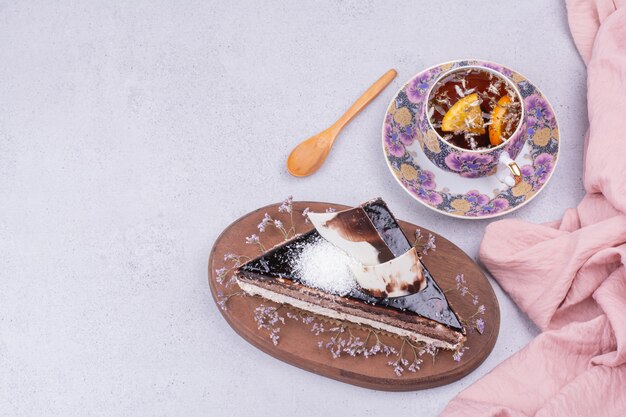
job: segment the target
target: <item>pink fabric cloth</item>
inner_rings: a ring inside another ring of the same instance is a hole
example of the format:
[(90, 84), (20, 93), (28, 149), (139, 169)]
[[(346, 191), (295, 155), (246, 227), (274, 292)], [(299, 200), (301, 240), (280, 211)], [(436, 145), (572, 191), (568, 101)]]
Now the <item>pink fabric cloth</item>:
[[(548, 224), (536, 225), (513, 219), (494, 222), (487, 226), (479, 257), (502, 287), (543, 332), (531, 343), (451, 401), (441, 416), (503, 417), (508, 416), (626, 417), (626, 124), (626, 0), (567, 0), (569, 22), (573, 37), (588, 70), (588, 113), (590, 125), (586, 138), (584, 162), (584, 186), (587, 194), (577, 208), (568, 210), (561, 221)], [(563, 138), (562, 146), (567, 146), (569, 138)]]

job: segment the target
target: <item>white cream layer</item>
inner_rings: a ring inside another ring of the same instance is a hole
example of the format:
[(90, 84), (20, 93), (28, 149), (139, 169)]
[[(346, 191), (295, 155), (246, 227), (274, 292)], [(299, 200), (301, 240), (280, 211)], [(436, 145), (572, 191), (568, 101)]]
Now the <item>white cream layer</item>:
[(453, 344), (426, 336), (416, 332), (404, 329), (377, 321), (337, 311), (301, 300), (296, 299), (286, 295), (277, 293), (241, 280), (237, 280), (238, 284), (243, 291), (251, 295), (257, 295), (280, 304), (288, 304), (300, 309), (316, 314), (339, 320), (346, 320), (358, 324), (365, 325), (400, 336), (406, 337), (415, 342), (419, 342), (427, 343), (439, 348), (453, 350), (457, 348), (458, 344)]

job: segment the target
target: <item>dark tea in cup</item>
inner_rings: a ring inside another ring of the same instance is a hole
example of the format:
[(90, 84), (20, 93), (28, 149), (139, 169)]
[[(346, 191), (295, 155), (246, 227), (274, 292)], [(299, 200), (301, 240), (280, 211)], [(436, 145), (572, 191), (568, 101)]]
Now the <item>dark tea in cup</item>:
[(456, 147), (472, 151), (487, 150), (501, 145), (514, 135), (520, 124), (522, 112), (521, 98), (510, 82), (498, 74), (487, 69), (471, 67), (449, 72), (434, 85), (428, 98), (427, 117), (433, 128), (443, 140)]

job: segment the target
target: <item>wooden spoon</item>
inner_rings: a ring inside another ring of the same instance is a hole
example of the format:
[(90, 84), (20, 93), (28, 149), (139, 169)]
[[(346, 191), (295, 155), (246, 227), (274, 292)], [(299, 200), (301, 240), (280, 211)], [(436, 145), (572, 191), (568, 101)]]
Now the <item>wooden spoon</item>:
[(396, 77), (397, 73), (394, 69), (391, 69), (380, 78), (360, 97), (356, 101), (341, 118), (338, 119), (332, 126), (312, 137), (302, 142), (294, 148), (287, 160), (287, 169), (294, 176), (301, 177), (310, 175), (318, 170), (325, 160), (337, 136), (344, 126), (368, 104)]

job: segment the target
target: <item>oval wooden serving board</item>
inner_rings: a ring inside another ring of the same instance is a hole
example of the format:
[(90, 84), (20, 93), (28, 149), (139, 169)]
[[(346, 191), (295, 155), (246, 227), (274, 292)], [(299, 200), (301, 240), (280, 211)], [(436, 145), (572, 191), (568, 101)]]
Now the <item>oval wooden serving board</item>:
[[(281, 329), (279, 343), (275, 346), (270, 339), (267, 330), (259, 330), (254, 319), (255, 308), (261, 305), (272, 306), (278, 305), (260, 297), (234, 296), (228, 299), (226, 310), (220, 309), (225, 319), (238, 334), (253, 345), (275, 358), (314, 373), (351, 384), (372, 389), (391, 391), (409, 391), (444, 385), (459, 379), (468, 374), (480, 365), (492, 350), (497, 338), (500, 322), (500, 315), (498, 302), (491, 286), (479, 267), (458, 247), (443, 237), (424, 228), (402, 221), (398, 221), (410, 240), (418, 227), (426, 237), (431, 232), (436, 238), (436, 250), (428, 252), (423, 261), (441, 288), (445, 291), (450, 303), (462, 320), (468, 321), (482, 303), (487, 310), (482, 317), (485, 323), (483, 335), (475, 331), (468, 332), (465, 352), (460, 362), (454, 361), (450, 351), (440, 351), (434, 360), (429, 354), (423, 355), (420, 370), (414, 373), (406, 371), (398, 377), (388, 363), (393, 358), (380, 354), (366, 358), (362, 356), (351, 357), (346, 354), (334, 359), (329, 351), (318, 347), (319, 340), (328, 341), (330, 335), (323, 333), (317, 336), (311, 330), (310, 325), (288, 319)], [(209, 258), (209, 283), (214, 300), (218, 301), (218, 291), (227, 294), (237, 290), (236, 283), (228, 289), (216, 281), (216, 269), (232, 266), (232, 262), (224, 261), (224, 254), (232, 253), (253, 258), (260, 254), (258, 245), (245, 244), (245, 237), (255, 234), (259, 235), (265, 247), (269, 248), (283, 241), (283, 235), (275, 228), (269, 225), (265, 233), (259, 233), (257, 227), (266, 212), (290, 226), (290, 217), (288, 213), (278, 213), (278, 203), (255, 210), (240, 218), (225, 229), (215, 242)], [(307, 206), (311, 211), (322, 212), (331, 207), (337, 210), (349, 208), (343, 205), (317, 202), (293, 202), (293, 219), (298, 233), (304, 233), (313, 227), (306, 223), (302, 213)], [(463, 273), (471, 295), (478, 296), (479, 304), (474, 305), (470, 294), (463, 296), (456, 288), (455, 279), (458, 273)], [(380, 340), (399, 349), (401, 341), (392, 336), (382, 335)], [(356, 325), (350, 325), (353, 332), (367, 334)]]

